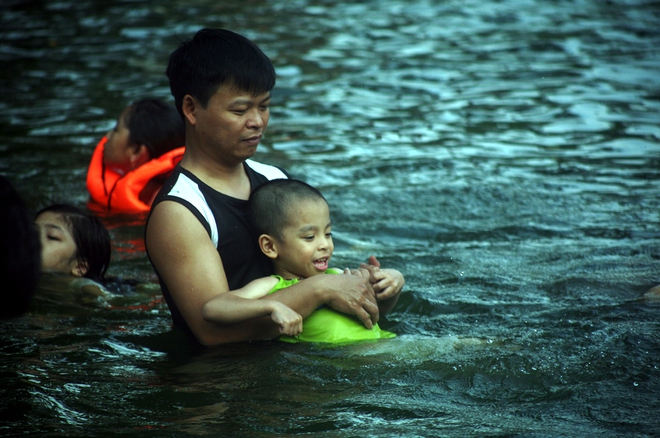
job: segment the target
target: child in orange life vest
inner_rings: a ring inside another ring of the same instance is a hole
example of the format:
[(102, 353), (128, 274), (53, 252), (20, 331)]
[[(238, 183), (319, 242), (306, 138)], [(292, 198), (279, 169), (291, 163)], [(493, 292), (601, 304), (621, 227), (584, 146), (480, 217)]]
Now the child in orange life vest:
[[(206, 320), (220, 324), (235, 324), (249, 319), (268, 316), (278, 325), (282, 334), (278, 339), (287, 342), (312, 342), (332, 344), (342, 344), (396, 337), (393, 333), (383, 330), (376, 323), (370, 330), (357, 320), (327, 307), (315, 310), (304, 322), (299, 314), (284, 304), (264, 297), (308, 277), (323, 274), (351, 274), (347, 272), (328, 267), (334, 248), (332, 239), (330, 214), (327, 202), (318, 190), (301, 181), (289, 179), (276, 179), (263, 184), (252, 193), (249, 201), (248, 216), (262, 252), (273, 261), (275, 275), (255, 280), (240, 289), (225, 293), (208, 301), (203, 308), (203, 316)], [(363, 272), (369, 276), (374, 289), (381, 313), (385, 313), (395, 305), (404, 284), (404, 278), (398, 270), (373, 268)]]
[(135, 213), (148, 212), (155, 196), (170, 173), (183, 156), (185, 137), (185, 128), (181, 117), (173, 106), (157, 99), (144, 99), (135, 102), (124, 109), (117, 121), (116, 126), (103, 137), (95, 149), (88, 170), (86, 181), (91, 200), (89, 208), (115, 213)]

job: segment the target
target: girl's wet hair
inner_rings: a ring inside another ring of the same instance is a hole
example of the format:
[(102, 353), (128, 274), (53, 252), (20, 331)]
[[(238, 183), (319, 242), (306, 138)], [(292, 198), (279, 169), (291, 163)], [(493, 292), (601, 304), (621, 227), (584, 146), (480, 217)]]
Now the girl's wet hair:
[(185, 126), (175, 107), (159, 99), (146, 98), (132, 103), (124, 115), (124, 123), (129, 131), (129, 142), (146, 146), (150, 154), (150, 158), (156, 158), (173, 149), (184, 146), (185, 142)]
[(72, 236), (77, 249), (76, 256), (77, 261), (84, 264), (87, 268), (86, 272), (83, 276), (97, 282), (103, 282), (105, 278), (105, 274), (109, 266), (111, 255), (111, 242), (109, 234), (105, 227), (97, 217), (69, 204), (55, 204), (38, 211), (37, 216), (45, 212), (49, 212), (61, 214)]
[(248, 205), (248, 220), (253, 231), (257, 237), (263, 234), (269, 235), (281, 240), (283, 229), (288, 225), (292, 207), (306, 201), (320, 201), (327, 202), (319, 190), (302, 181), (293, 179), (275, 179), (261, 185), (251, 193)]
[(171, 92), (174, 97), (176, 108), (183, 119), (182, 103), (184, 96), (188, 94), (195, 97), (205, 109), (209, 100), (220, 85), (230, 84), (243, 91), (256, 95), (271, 91), (274, 87), (276, 79), (274, 67), (269, 59), (255, 43), (240, 35), (225, 29), (210, 29), (206, 28), (198, 31), (191, 40), (183, 42), (170, 56), (166, 74), (169, 79)]

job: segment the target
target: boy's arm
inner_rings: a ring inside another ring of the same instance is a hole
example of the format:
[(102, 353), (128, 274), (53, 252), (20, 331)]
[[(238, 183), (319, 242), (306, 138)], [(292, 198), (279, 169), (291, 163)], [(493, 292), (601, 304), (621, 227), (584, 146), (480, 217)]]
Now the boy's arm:
[(273, 277), (264, 277), (252, 281), (242, 288), (234, 290), (229, 293), (242, 298), (256, 300), (268, 296), (269, 293), (278, 282), (277, 278)]
[(205, 320), (228, 325), (264, 316), (269, 316), (275, 309), (272, 300), (258, 300), (261, 298), (267, 296), (272, 287), (277, 283), (277, 279), (273, 277), (264, 277), (251, 282), (243, 288), (221, 294), (208, 301), (204, 306), (202, 310), (202, 315)]
[(278, 281), (272, 276), (255, 280), (239, 290), (231, 291), (220, 295), (207, 302), (202, 309), (202, 317), (207, 321), (226, 325), (230, 325), (265, 316), (269, 316), (274, 323), (278, 325), (280, 334), (295, 336), (302, 332), (302, 317), (297, 313), (287, 306), (275, 300), (259, 299), (267, 294)]
[[(173, 299), (182, 316), (200, 343), (210, 345), (251, 340), (272, 339), (280, 334), (277, 326), (267, 316), (231, 325), (221, 325), (204, 319), (202, 313), (203, 306), (213, 298), (230, 291), (222, 261), (205, 228), (189, 210), (179, 203), (164, 201), (153, 208), (146, 230), (146, 245), (149, 256), (168, 288)], [(378, 308), (368, 279), (340, 275), (330, 276), (319, 275), (302, 281), (262, 300), (274, 300), (285, 304), (303, 317), (308, 317), (320, 304), (326, 304), (338, 311), (357, 316), (368, 327), (378, 320)]]

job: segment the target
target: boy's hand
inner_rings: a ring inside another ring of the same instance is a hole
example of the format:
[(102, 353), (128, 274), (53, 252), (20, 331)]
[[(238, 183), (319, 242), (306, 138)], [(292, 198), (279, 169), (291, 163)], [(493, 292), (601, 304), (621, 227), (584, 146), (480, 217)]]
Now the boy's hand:
[(390, 312), (397, 302), (401, 291), (405, 283), (403, 276), (399, 271), (392, 269), (380, 269), (380, 264), (374, 255), (369, 257), (368, 264), (362, 264), (359, 269), (368, 271), (370, 276), (370, 282), (375, 293), (379, 308), (380, 314), (385, 315)]
[(271, 318), (278, 326), (281, 334), (291, 336), (297, 336), (302, 332), (303, 326), (303, 317), (289, 307), (281, 303), (274, 301), (274, 305), (275, 307), (271, 314)]
[(371, 276), (372, 282), (372, 286), (376, 295), (376, 299), (379, 301), (383, 301), (392, 297), (399, 293), (405, 283), (403, 276), (399, 271), (392, 269), (379, 269), (381, 270), (374, 271)]
[(358, 269), (354, 269), (352, 270), (348, 268), (344, 268), (344, 274), (352, 275), (361, 277), (370, 278), (370, 283), (374, 283), (373, 273), (379, 270), (380, 266), (379, 262), (374, 255), (371, 255), (368, 260), (368, 263), (362, 263)]
[(374, 255), (371, 255), (368, 260), (368, 265), (373, 266), (377, 268), (379, 268), (381, 267), (380, 263)]
[(379, 314), (384, 315), (390, 312), (398, 300), (401, 291), (405, 283), (404, 277), (399, 271), (392, 269), (381, 269), (379, 261), (373, 255), (368, 258), (368, 263), (362, 263), (358, 269), (352, 270), (348, 268), (344, 269), (344, 274), (352, 275), (368, 279), (372, 287), (379, 309)]
[(369, 257), (368, 263), (362, 263), (359, 268), (355, 270), (345, 269), (343, 273), (368, 278), (374, 290), (377, 301), (386, 300), (398, 294), (402, 289), (405, 283), (404, 277), (399, 271), (392, 269), (381, 269), (379, 261), (373, 255)]

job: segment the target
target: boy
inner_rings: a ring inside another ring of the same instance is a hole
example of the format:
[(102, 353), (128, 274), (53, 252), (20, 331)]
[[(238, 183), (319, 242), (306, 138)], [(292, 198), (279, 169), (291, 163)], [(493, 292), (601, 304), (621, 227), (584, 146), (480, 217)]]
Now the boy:
[[(263, 184), (251, 194), (248, 209), (248, 214), (261, 251), (273, 261), (275, 275), (255, 280), (242, 289), (221, 295), (207, 302), (203, 309), (203, 315), (206, 320), (221, 324), (233, 324), (240, 321), (238, 317), (248, 319), (269, 315), (278, 326), (282, 335), (279, 339), (288, 342), (319, 342), (336, 344), (395, 337), (394, 334), (383, 330), (376, 324), (369, 330), (356, 320), (326, 307), (314, 311), (304, 322), (304, 330), (301, 316), (283, 304), (267, 299), (259, 299), (296, 283), (302, 279), (321, 274), (340, 274), (343, 272), (329, 267), (334, 247), (332, 239), (330, 214), (328, 203), (318, 190), (301, 181), (286, 179), (279, 179)], [(405, 280), (399, 271), (382, 269), (374, 272), (377, 281), (373, 286), (378, 300), (382, 302), (388, 301), (388, 307), (394, 307)]]
[(185, 139), (184, 124), (175, 108), (158, 99), (144, 99), (135, 102), (124, 109), (117, 121), (116, 126), (103, 137), (94, 151), (88, 170), (86, 183), (91, 199), (90, 208), (115, 213), (137, 213), (148, 212), (154, 198), (165, 180), (182, 157), (184, 150), (183, 146)]

